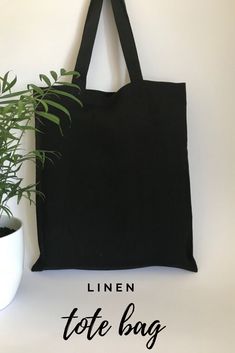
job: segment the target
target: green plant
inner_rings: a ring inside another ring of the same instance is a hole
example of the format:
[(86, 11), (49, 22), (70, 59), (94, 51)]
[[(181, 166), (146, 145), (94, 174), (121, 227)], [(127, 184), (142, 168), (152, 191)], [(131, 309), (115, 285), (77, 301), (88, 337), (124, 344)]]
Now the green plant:
[[(35, 133), (36, 129), (34, 123), (34, 119), (39, 119), (42, 124), (43, 119), (47, 119), (58, 126), (61, 132), (60, 119), (58, 115), (50, 113), (50, 106), (61, 112), (64, 117), (71, 118), (68, 110), (63, 104), (59, 103), (58, 97), (65, 96), (75, 101), (81, 105), (81, 101), (73, 94), (63, 90), (63, 86), (68, 86), (79, 91), (79, 86), (69, 82), (61, 81), (68, 76), (80, 75), (75, 71), (68, 71), (61, 69), (59, 74), (54, 71), (50, 71), (50, 76), (42, 74), (38, 76), (45, 86), (43, 88), (33, 84), (28, 84), (26, 89), (21, 91), (13, 91), (17, 80), (16, 75), (13, 79), (9, 79), (9, 71), (0, 79), (0, 218), (4, 214), (12, 217), (12, 213), (8, 205), (9, 200), (16, 197), (18, 204), (24, 196), (30, 203), (34, 202), (33, 194), (37, 193), (36, 184), (24, 185), (24, 180), (19, 176), (19, 172), (23, 164), (27, 161), (39, 162), (43, 166), (50, 153), (55, 154), (57, 151), (49, 151), (39, 150), (25, 151), (22, 146), (22, 140), (25, 134), (31, 131)], [(60, 84), (60, 89), (55, 88)]]

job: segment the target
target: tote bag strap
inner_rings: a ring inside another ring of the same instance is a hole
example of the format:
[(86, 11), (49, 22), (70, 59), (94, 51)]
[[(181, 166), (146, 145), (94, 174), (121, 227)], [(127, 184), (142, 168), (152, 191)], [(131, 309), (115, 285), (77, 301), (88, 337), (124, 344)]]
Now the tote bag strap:
[[(143, 80), (137, 52), (131, 27), (124, 0), (111, 0), (115, 20), (124, 56), (131, 81)], [(103, 3), (103, 0), (91, 0), (85, 24), (80, 47), (75, 68), (80, 74), (79, 83), (80, 87), (84, 89), (86, 86), (86, 80), (96, 35), (101, 12)], [(78, 83), (78, 78), (73, 78), (73, 83)]]

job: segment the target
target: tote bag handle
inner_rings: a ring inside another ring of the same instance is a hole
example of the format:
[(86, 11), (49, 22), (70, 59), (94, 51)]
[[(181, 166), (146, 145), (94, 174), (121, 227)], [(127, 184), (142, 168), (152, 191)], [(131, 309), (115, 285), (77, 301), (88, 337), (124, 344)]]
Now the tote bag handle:
[[(131, 27), (124, 0), (111, 0), (115, 20), (124, 56), (128, 70), (131, 82), (143, 79), (135, 43)], [(81, 76), (79, 79), (79, 84), (82, 89), (86, 88), (86, 81), (92, 53), (103, 3), (103, 0), (91, 0), (85, 24), (80, 47), (75, 67), (75, 70), (79, 72)], [(78, 78), (73, 78), (73, 83), (78, 83)]]

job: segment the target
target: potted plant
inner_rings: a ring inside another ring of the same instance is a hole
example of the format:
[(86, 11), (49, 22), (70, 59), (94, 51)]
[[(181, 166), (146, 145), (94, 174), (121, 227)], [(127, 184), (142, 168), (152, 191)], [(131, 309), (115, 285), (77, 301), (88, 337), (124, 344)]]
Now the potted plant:
[[(61, 132), (60, 118), (61, 114), (50, 113), (50, 106), (63, 113), (63, 117), (70, 117), (69, 111), (59, 100), (60, 95), (65, 96), (76, 101), (79, 105), (81, 103), (76, 94), (69, 93), (63, 89), (63, 85), (79, 89), (78, 85), (62, 80), (68, 76), (79, 75), (74, 71), (68, 71), (61, 69), (59, 73), (51, 70), (49, 76), (43, 74), (39, 75), (40, 79), (44, 84), (43, 88), (33, 84), (28, 84), (25, 90), (19, 91), (14, 91), (15, 86), (18, 78), (9, 79), (10, 73), (8, 72), (0, 78), (0, 309), (2, 309), (10, 303), (14, 297), (18, 288), (22, 276), (23, 266), (23, 235), (22, 222), (14, 217), (9, 207), (8, 203), (10, 199), (16, 198), (18, 203), (24, 198), (28, 199), (30, 203), (34, 202), (34, 195), (38, 192), (35, 184), (25, 185), (23, 178), (19, 176), (19, 172), (24, 163), (28, 161), (36, 162), (43, 167), (46, 160), (49, 159), (49, 154), (56, 154), (56, 151), (47, 151), (39, 150), (25, 151), (22, 146), (22, 140), (26, 133), (35, 133), (36, 129), (34, 123), (34, 119), (38, 119), (43, 125), (43, 119), (47, 119), (58, 126)], [(60, 85), (60, 90), (54, 89)]]

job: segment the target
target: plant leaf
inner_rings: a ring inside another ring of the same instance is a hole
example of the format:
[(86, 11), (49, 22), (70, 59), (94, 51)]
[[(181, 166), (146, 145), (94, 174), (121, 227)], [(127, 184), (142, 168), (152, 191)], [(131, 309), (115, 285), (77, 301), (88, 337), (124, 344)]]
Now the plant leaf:
[(77, 98), (71, 94), (67, 92), (54, 89), (53, 88), (53, 93), (55, 93), (59, 95), (65, 96), (75, 101), (81, 105), (82, 107), (82, 102)]
[(76, 84), (68, 82), (62, 81), (58, 81), (57, 84), (63, 85), (76, 88), (80, 90), (80, 87)]
[(40, 74), (39, 76), (40, 80), (45, 82), (47, 86), (51, 87), (51, 83), (49, 78), (44, 74)]
[(46, 102), (47, 101), (42, 99), (40, 100), (38, 99), (36, 100), (40, 103), (38, 104), (42, 104), (43, 107), (46, 112), (48, 112), (48, 106)]
[(62, 111), (63, 112), (70, 118), (70, 113), (67, 108), (66, 108), (62, 105), (58, 103), (51, 100), (45, 100), (43, 101), (47, 103), (47, 104), (52, 106)]
[(9, 218), (13, 216), (13, 215), (10, 209), (9, 208), (9, 207), (2, 205), (0, 205), (0, 210), (4, 210), (3, 211)]
[(0, 101), (0, 104), (8, 104), (13, 103), (14, 104), (18, 102), (20, 100), (8, 100), (4, 101)]
[(42, 112), (38, 111), (37, 110), (36, 115), (38, 115), (49, 120), (59, 126), (60, 125), (60, 121), (59, 117), (56, 116), (56, 115), (46, 112)]
[(56, 82), (58, 78), (58, 77), (57, 73), (54, 71), (50, 71), (50, 73), (52, 77)]
[(5, 93), (7, 90), (7, 88), (6, 88), (8, 84), (8, 80), (7, 82), (8, 78), (8, 76), (10, 71), (8, 71), (4, 76), (2, 79), (2, 93)]
[(29, 88), (28, 90), (24, 90), (8, 94), (1, 96), (0, 99), (12, 98), (13, 97), (19, 96), (24, 94), (29, 93)]
[(28, 86), (29, 90), (30, 88), (34, 90), (32, 91), (34, 91), (40, 95), (43, 95), (44, 93), (43, 89), (33, 84), (29, 84)]
[(10, 91), (10, 89), (14, 86), (17, 81), (17, 77), (15, 77), (12, 81), (8, 83), (9, 82), (6, 82), (5, 87), (5, 88), (3, 87), (2, 93), (4, 93), (8, 91)]
[(75, 71), (67, 71), (64, 69), (62, 69), (60, 70), (61, 76), (71, 76), (80, 77), (80, 76), (79, 72)]

